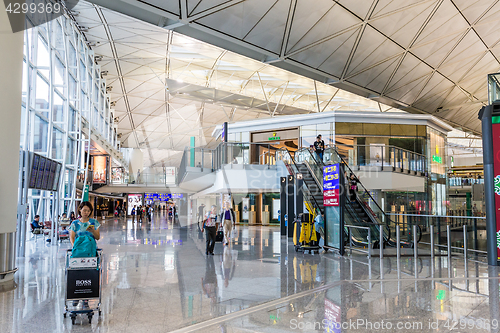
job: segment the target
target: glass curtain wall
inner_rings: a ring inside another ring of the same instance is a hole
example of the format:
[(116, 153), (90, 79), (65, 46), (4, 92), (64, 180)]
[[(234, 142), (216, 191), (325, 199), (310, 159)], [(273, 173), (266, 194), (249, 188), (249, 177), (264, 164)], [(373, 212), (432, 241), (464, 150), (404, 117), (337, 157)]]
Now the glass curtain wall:
[(105, 81), (101, 77), (100, 69), (94, 60), (94, 54), (72, 20), (65, 15), (44, 24), (34, 27), (32, 18), (27, 14), (24, 46), (22, 115), (21, 126), (20, 149), (32, 151), (62, 163), (63, 168), (58, 195), (53, 195), (50, 191), (28, 190), (27, 203), (29, 207), (28, 221), (32, 220), (34, 215), (40, 215), (42, 221), (53, 220), (54, 199), (59, 198), (57, 214), (68, 213), (75, 210), (76, 175), (84, 169), (82, 156), (89, 141), (89, 128), (98, 133), (116, 148), (116, 132), (113, 128), (113, 114), (109, 107), (109, 99), (106, 95)]

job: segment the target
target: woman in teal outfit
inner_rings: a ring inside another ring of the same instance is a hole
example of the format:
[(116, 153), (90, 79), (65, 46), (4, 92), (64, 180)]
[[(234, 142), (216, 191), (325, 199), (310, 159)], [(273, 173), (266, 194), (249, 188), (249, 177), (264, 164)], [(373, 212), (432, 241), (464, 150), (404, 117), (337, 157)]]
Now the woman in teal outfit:
[(100, 230), (99, 232), (100, 223), (95, 219), (90, 218), (93, 211), (93, 207), (89, 201), (83, 201), (78, 208), (78, 212), (81, 217), (78, 219), (73, 221), (69, 228), (70, 234), (70, 239), (72, 246), (77, 238), (83, 235), (90, 235), (96, 240), (100, 240)]

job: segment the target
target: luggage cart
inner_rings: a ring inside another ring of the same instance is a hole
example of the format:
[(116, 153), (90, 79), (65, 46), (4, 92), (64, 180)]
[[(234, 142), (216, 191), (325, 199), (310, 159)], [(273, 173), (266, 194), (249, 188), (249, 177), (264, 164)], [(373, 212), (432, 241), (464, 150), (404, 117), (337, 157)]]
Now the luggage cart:
[(98, 248), (96, 257), (80, 258), (71, 258), (72, 250), (67, 250), (66, 257), (66, 286), (64, 319), (68, 314), (74, 326), (78, 314), (87, 315), (90, 324), (96, 310), (99, 316), (101, 315), (102, 262), (102, 250)]

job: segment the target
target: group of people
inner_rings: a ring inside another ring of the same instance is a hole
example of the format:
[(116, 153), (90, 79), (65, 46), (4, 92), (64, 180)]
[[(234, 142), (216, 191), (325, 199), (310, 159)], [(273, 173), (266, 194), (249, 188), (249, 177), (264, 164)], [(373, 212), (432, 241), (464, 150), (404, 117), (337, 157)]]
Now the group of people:
[[(221, 224), (223, 229), (223, 241), (224, 245), (228, 246), (231, 241), (231, 233), (236, 221), (235, 216), (234, 210), (230, 206), (230, 204), (226, 202), (224, 208), (220, 214), (217, 214), (216, 206), (214, 205), (212, 206), (210, 211), (204, 216), (202, 229), (201, 230), (206, 233), (206, 255), (214, 255), (214, 249), (217, 233)], [(202, 213), (204, 205), (199, 207), (199, 212), (200, 214), (200, 207)]]
[[(137, 216), (138, 222), (142, 222), (143, 217), (147, 218), (149, 223), (150, 221), (151, 223), (154, 210), (153, 205), (148, 205), (144, 206), (141, 205), (132, 207), (131, 213), (133, 221), (135, 220), (135, 216)], [(174, 202), (169, 201), (166, 205), (158, 207), (161, 210), (166, 210), (168, 215), (169, 220), (173, 222), (177, 216), (177, 209)]]
[(152, 216), (154, 209), (150, 206), (152, 205), (148, 205), (144, 206), (140, 205), (138, 207), (134, 206), (131, 211), (132, 219), (134, 222), (136, 214), (137, 216), (138, 222), (142, 223), (143, 217), (143, 216), (147, 218), (149, 223), (150, 222), (152, 221)]

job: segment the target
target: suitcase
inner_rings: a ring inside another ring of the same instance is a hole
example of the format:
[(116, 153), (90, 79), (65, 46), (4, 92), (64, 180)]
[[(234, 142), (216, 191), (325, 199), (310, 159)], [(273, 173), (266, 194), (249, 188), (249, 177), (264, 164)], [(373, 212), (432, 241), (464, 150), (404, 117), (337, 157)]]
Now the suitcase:
[(224, 234), (222, 230), (218, 230), (216, 234), (215, 241), (218, 242), (222, 242), (224, 237)]

